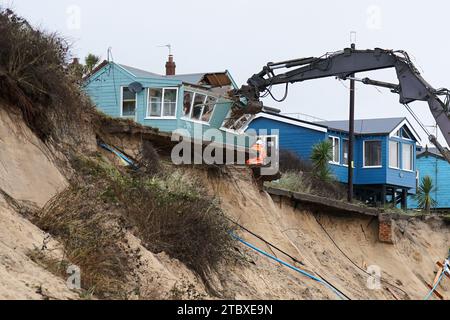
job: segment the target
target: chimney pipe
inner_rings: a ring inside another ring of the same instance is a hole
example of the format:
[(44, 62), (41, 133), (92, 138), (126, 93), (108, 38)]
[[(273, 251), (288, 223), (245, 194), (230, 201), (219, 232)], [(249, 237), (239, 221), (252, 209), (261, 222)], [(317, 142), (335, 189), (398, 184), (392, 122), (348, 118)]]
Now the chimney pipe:
[(172, 76), (176, 74), (176, 63), (174, 61), (173, 56), (174, 55), (170, 54), (167, 62), (165, 68), (166, 66), (166, 76)]

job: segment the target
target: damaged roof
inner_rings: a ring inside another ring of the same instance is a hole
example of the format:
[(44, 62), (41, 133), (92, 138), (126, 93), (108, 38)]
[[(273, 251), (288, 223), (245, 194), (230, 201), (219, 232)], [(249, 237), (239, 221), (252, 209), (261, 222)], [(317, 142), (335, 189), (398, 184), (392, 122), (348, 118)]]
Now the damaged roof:
[(228, 71), (218, 72), (203, 73), (183, 74), (171, 76), (167, 76), (161, 75), (143, 70), (138, 68), (132, 67), (125, 65), (119, 64), (121, 67), (137, 77), (146, 78), (171, 79), (182, 81), (184, 83), (195, 85), (201, 85), (213, 87), (219, 87), (230, 86), (234, 83)]

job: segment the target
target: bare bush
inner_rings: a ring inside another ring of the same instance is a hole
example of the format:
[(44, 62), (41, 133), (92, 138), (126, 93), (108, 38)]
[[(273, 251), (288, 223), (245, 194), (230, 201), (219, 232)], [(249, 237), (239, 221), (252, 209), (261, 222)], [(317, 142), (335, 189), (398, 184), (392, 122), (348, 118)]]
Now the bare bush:
[(83, 121), (84, 112), (86, 108), (92, 108), (89, 101), (84, 96), (68, 70), (69, 44), (61, 37), (54, 33), (48, 33), (35, 29), (24, 19), (18, 16), (9, 9), (1, 9), (0, 16), (0, 96), (3, 101), (21, 109), (26, 124), (44, 141), (51, 137), (57, 139), (76, 133), (71, 127), (78, 127)]
[(280, 170), (282, 173), (282, 178), (275, 182), (268, 183), (270, 187), (280, 188), (292, 191), (305, 193), (328, 197), (339, 200), (345, 199), (347, 194), (346, 189), (344, 185), (334, 180), (322, 180), (314, 173), (314, 169), (311, 162), (302, 159), (294, 152), (284, 150), (280, 152)]
[[(72, 164), (80, 176), (73, 180), (73, 186), (48, 204), (37, 220), (37, 225), (61, 240), (67, 250), (69, 260), (80, 267), (88, 277), (85, 289), (96, 288), (95, 293), (101, 296), (110, 295), (117, 296), (117, 292), (121, 291), (129, 269), (120, 243), (124, 241), (124, 231), (128, 230), (141, 239), (144, 246), (154, 253), (165, 252), (171, 257), (179, 260), (200, 276), (208, 287), (210, 271), (217, 270), (218, 265), (233, 253), (233, 241), (229, 234), (232, 227), (214, 199), (208, 197), (197, 181), (188, 178), (177, 171), (152, 175), (141, 173), (128, 174), (119, 170), (98, 156), (97, 158), (76, 157), (72, 158)], [(214, 295), (213, 288), (209, 287)]]
[(311, 160), (305, 160), (301, 158), (295, 153), (291, 151), (287, 150), (280, 150), (280, 172), (293, 172), (297, 171), (304, 172), (313, 172), (313, 167)]

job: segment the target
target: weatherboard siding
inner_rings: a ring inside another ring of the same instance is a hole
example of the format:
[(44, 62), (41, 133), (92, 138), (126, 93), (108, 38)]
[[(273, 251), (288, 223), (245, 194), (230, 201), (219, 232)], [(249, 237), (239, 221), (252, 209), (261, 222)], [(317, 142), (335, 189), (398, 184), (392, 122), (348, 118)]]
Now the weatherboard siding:
[[(187, 130), (189, 136), (201, 139), (206, 130), (213, 128), (220, 129), (223, 122), (232, 106), (232, 102), (223, 99), (219, 101), (212, 115), (209, 123), (196, 122), (183, 118), (183, 109), (184, 85), (181, 80), (175, 79), (165, 78), (158, 76), (154, 78), (144, 77), (140, 74), (136, 76), (126, 69), (114, 63), (110, 63), (101, 69), (88, 79), (83, 88), (86, 93), (100, 111), (111, 117), (121, 117), (122, 108), (121, 93), (121, 87), (127, 87), (133, 82), (139, 82), (143, 85), (144, 90), (137, 94), (136, 115), (135, 120), (140, 124), (158, 129), (163, 132), (172, 132), (178, 129), (183, 129)], [(147, 88), (178, 88), (178, 95), (176, 115), (174, 118), (157, 118), (147, 119), (147, 110), (148, 92)], [(226, 134), (221, 130), (223, 136)], [(208, 92), (205, 88), (203, 91)]]
[[(446, 161), (440, 157), (428, 155), (417, 157), (417, 169), (419, 172), (420, 180), (426, 176), (430, 176), (436, 189), (432, 194), (432, 196), (437, 202), (437, 209), (450, 209), (450, 164)], [(417, 201), (412, 197), (408, 197), (408, 206), (411, 208), (417, 208), (418, 206)]]

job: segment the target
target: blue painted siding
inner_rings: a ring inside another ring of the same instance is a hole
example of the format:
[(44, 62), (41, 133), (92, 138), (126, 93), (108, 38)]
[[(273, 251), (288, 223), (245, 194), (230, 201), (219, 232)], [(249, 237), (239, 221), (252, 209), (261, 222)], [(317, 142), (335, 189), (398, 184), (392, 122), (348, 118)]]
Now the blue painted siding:
[(267, 134), (270, 135), (274, 134), (274, 130), (279, 130), (279, 138), (280, 150), (288, 150), (296, 153), (301, 158), (305, 160), (310, 160), (312, 149), (314, 145), (322, 141), (326, 138), (326, 133), (282, 122), (271, 119), (261, 118), (257, 118), (251, 122), (247, 130), (253, 129), (258, 132), (262, 130), (267, 130)]
[[(437, 201), (437, 209), (446, 209), (450, 208), (450, 164), (442, 158), (434, 156), (428, 155), (417, 158), (417, 169), (419, 172), (420, 180), (426, 176), (430, 176), (433, 180), (434, 185), (436, 186), (436, 190), (432, 194), (433, 198)], [(409, 197), (408, 202), (408, 206), (411, 208), (416, 208), (418, 207), (417, 203), (413, 197)]]
[[(100, 111), (112, 117), (121, 117), (121, 87), (127, 87), (131, 83), (137, 81), (141, 83), (145, 89), (137, 95), (136, 114), (135, 121), (143, 125), (156, 128), (163, 132), (172, 132), (178, 129), (185, 129), (192, 136), (199, 140), (205, 131), (211, 128), (220, 129), (221, 126), (232, 106), (232, 102), (224, 99), (219, 100), (212, 115), (209, 123), (196, 122), (183, 118), (183, 102), (185, 86), (180, 80), (174, 79), (166, 79), (158, 76), (154, 78), (145, 78), (134, 75), (115, 63), (110, 63), (88, 79), (84, 84), (83, 89)], [(173, 119), (147, 119), (147, 110), (148, 92), (145, 88), (178, 88), (178, 95), (176, 115)], [(207, 88), (201, 91), (208, 93)], [(221, 131), (221, 135), (225, 136), (225, 132)]]
[[(394, 141), (399, 143), (399, 149), (400, 169), (391, 168), (389, 165), (389, 146), (387, 146), (388, 161), (387, 162), (388, 167), (387, 172), (387, 183), (393, 185), (406, 186), (410, 188), (410, 193), (414, 194), (416, 191), (416, 142), (414, 141), (395, 137), (391, 137), (388, 141)], [(412, 158), (413, 162), (413, 169), (410, 171), (403, 169), (403, 153), (402, 151), (403, 145), (411, 145), (413, 150), (413, 154)]]

